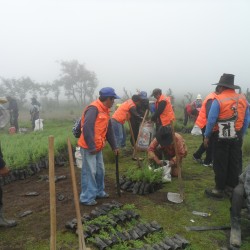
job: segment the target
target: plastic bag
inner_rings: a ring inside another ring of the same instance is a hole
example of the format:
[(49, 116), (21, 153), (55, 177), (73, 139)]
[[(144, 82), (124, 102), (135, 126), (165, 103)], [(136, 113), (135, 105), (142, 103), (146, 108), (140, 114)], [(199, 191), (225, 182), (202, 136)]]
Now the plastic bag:
[(154, 124), (152, 122), (148, 121), (146, 121), (142, 126), (142, 127), (138, 136), (137, 143), (137, 148), (142, 151), (146, 151), (151, 141), (154, 137), (155, 133)]
[(191, 134), (194, 135), (199, 136), (197, 135), (202, 135), (202, 132), (199, 126), (195, 125), (194, 126), (192, 130), (191, 129)]
[(82, 156), (80, 152), (80, 147), (76, 147), (76, 148), (75, 154), (76, 164), (78, 168), (82, 168)]

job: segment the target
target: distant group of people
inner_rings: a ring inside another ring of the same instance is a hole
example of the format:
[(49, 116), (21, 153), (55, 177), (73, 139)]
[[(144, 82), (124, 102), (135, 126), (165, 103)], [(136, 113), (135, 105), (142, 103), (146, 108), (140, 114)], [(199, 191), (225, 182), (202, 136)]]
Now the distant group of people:
[[(10, 120), (9, 119), (10, 127), (12, 133), (18, 132), (19, 130), (19, 125), (18, 121), (19, 113), (18, 103), (17, 103), (16, 99), (10, 96), (6, 96), (6, 99), (8, 103), (8, 107), (7, 108), (9, 112), (9, 116)], [(31, 99), (31, 107), (30, 112), (32, 129), (33, 131), (35, 127), (35, 121), (40, 118), (40, 109), (41, 105), (34, 96)]]

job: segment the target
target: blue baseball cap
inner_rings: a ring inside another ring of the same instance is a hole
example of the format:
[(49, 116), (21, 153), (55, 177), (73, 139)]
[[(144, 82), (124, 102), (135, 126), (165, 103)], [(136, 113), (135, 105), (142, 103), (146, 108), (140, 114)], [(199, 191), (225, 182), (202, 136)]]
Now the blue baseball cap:
[(143, 99), (147, 99), (147, 92), (145, 91), (141, 91), (139, 94), (140, 98)]
[(114, 97), (116, 99), (120, 99), (120, 97), (116, 95), (116, 94), (113, 88), (109, 87), (105, 87), (103, 88), (99, 91), (99, 95), (102, 97)]

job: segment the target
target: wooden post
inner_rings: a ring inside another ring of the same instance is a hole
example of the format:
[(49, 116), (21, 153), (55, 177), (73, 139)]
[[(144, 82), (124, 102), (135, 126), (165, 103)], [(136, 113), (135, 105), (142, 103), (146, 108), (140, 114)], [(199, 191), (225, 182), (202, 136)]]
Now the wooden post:
[(76, 211), (77, 223), (77, 227), (79, 243), (79, 250), (85, 250), (86, 248), (85, 242), (83, 234), (83, 227), (81, 219), (80, 207), (79, 202), (77, 188), (75, 173), (73, 158), (72, 152), (72, 148), (71, 143), (69, 137), (67, 141), (68, 147), (69, 160), (70, 168), (72, 183), (73, 190), (74, 202)]
[(49, 136), (49, 179), (50, 199), (50, 250), (56, 250), (56, 207), (55, 188), (55, 179), (54, 160), (54, 136)]
[(184, 197), (184, 194), (182, 178), (181, 171), (181, 165), (180, 156), (178, 151), (177, 146), (175, 135), (174, 124), (173, 126), (173, 121), (171, 121), (172, 134), (174, 145), (175, 153), (176, 157), (176, 161), (178, 172), (178, 177), (179, 187), (180, 197), (183, 201)]

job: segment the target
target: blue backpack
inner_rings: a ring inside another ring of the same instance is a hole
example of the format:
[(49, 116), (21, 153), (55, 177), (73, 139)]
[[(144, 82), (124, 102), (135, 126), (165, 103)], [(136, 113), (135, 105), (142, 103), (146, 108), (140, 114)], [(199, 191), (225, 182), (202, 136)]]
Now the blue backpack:
[(80, 138), (81, 132), (81, 118), (77, 120), (76, 120), (73, 127), (72, 128), (72, 132), (75, 137), (76, 138)]

